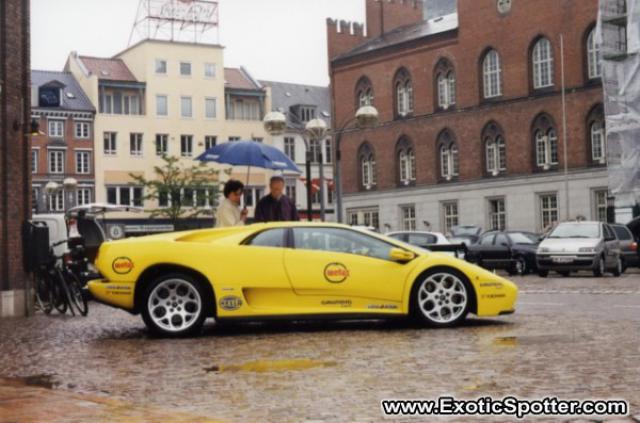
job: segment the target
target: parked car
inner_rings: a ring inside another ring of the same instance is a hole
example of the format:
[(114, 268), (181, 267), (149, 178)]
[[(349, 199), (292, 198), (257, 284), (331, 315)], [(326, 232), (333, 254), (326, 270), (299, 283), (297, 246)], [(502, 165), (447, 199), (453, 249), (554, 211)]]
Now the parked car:
[(580, 271), (592, 271), (595, 276), (601, 276), (608, 271), (619, 277), (623, 271), (620, 245), (611, 226), (601, 222), (565, 222), (561, 223), (540, 243), (536, 255), (538, 274), (542, 277), (546, 277), (550, 271), (555, 271), (567, 277), (571, 272)]
[(461, 243), (457, 245), (450, 242), (443, 234), (438, 232), (416, 231), (398, 231), (387, 233), (386, 235), (397, 240), (432, 251), (441, 252), (460, 258), (464, 258), (466, 249), (465, 245)]
[(460, 226), (455, 226), (450, 229), (448, 238), (450, 242), (455, 244), (459, 243), (463, 243), (468, 246), (473, 244), (477, 242), (482, 232), (482, 228), (478, 226), (472, 225), (458, 225)]
[(506, 270), (511, 276), (516, 274), (523, 275), (537, 270), (536, 263), (536, 253), (539, 242), (539, 238), (536, 234), (519, 231), (495, 231), (485, 233), (481, 236), (478, 242), (468, 247), (467, 261), (478, 264), (482, 267), (493, 270), (498, 269)]
[(612, 229), (613, 229), (620, 244), (621, 254), (623, 265), (623, 269), (625, 270), (629, 267), (638, 267), (640, 263), (640, 258), (638, 250), (638, 244), (633, 234), (627, 226), (620, 224), (611, 224)]

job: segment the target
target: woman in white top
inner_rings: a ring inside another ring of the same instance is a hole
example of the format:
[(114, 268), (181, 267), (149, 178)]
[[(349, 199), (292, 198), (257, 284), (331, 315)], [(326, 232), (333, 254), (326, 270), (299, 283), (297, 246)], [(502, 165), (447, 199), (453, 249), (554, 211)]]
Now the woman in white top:
[(240, 210), (240, 203), (244, 190), (244, 186), (242, 182), (235, 180), (230, 180), (225, 183), (223, 194), (225, 198), (218, 207), (216, 214), (216, 228), (238, 226), (244, 225), (247, 217), (247, 208)]

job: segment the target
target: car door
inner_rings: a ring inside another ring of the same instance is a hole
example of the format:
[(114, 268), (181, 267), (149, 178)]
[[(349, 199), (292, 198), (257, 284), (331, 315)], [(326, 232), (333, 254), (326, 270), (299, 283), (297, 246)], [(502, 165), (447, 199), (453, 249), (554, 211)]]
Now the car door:
[(491, 251), (495, 237), (495, 233), (489, 233), (482, 236), (478, 242), (468, 247), (468, 249), (473, 255), (475, 261), (482, 264), (486, 260), (490, 260)]
[(400, 308), (406, 280), (414, 266), (414, 262), (402, 263), (391, 260), (389, 256), (394, 245), (356, 230), (344, 228), (310, 226), (292, 228), (293, 248), (285, 250), (284, 261), (286, 270), (295, 293), (302, 297), (309, 296), (317, 299), (309, 304), (326, 304), (328, 310), (338, 307), (361, 311), (369, 311), (376, 310), (380, 307), (387, 307), (392, 310)]
[(492, 263), (498, 268), (505, 269), (509, 267), (511, 263), (511, 244), (508, 236), (503, 233), (497, 234), (491, 251), (491, 255)]
[(619, 243), (613, 231), (609, 225), (603, 223), (603, 232), (605, 247), (605, 258), (606, 266), (609, 268), (615, 267), (617, 263), (618, 258), (620, 254), (620, 248)]

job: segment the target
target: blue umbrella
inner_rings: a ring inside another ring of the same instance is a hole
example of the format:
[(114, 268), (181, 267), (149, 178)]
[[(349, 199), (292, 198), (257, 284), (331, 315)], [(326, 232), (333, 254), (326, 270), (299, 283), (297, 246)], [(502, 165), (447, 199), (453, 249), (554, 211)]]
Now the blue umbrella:
[(267, 169), (302, 173), (296, 165), (289, 158), (286, 154), (274, 147), (255, 141), (237, 141), (221, 144), (209, 149), (195, 159), (204, 162), (213, 162), (238, 166), (257, 167)]

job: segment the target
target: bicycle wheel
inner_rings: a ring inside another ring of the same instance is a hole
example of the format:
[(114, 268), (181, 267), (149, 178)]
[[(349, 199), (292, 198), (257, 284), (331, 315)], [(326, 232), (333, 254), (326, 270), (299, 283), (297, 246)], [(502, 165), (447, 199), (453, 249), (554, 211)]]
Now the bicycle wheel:
[(35, 303), (38, 309), (42, 310), (46, 315), (50, 314), (53, 308), (52, 294), (51, 287), (51, 282), (48, 277), (47, 273), (40, 270), (35, 272), (34, 277), (34, 285)]
[(75, 308), (82, 316), (86, 316), (88, 313), (88, 306), (86, 298), (83, 294), (80, 281), (78, 277), (71, 271), (69, 269), (65, 269), (63, 273), (70, 295), (70, 302), (71, 306)]
[(75, 315), (74, 311), (69, 305), (69, 295), (67, 294), (68, 290), (63, 276), (58, 268), (53, 268), (55, 269), (50, 270), (51, 279), (53, 283), (52, 284), (53, 301), (55, 309), (61, 314), (65, 314), (69, 309), (72, 315)]

